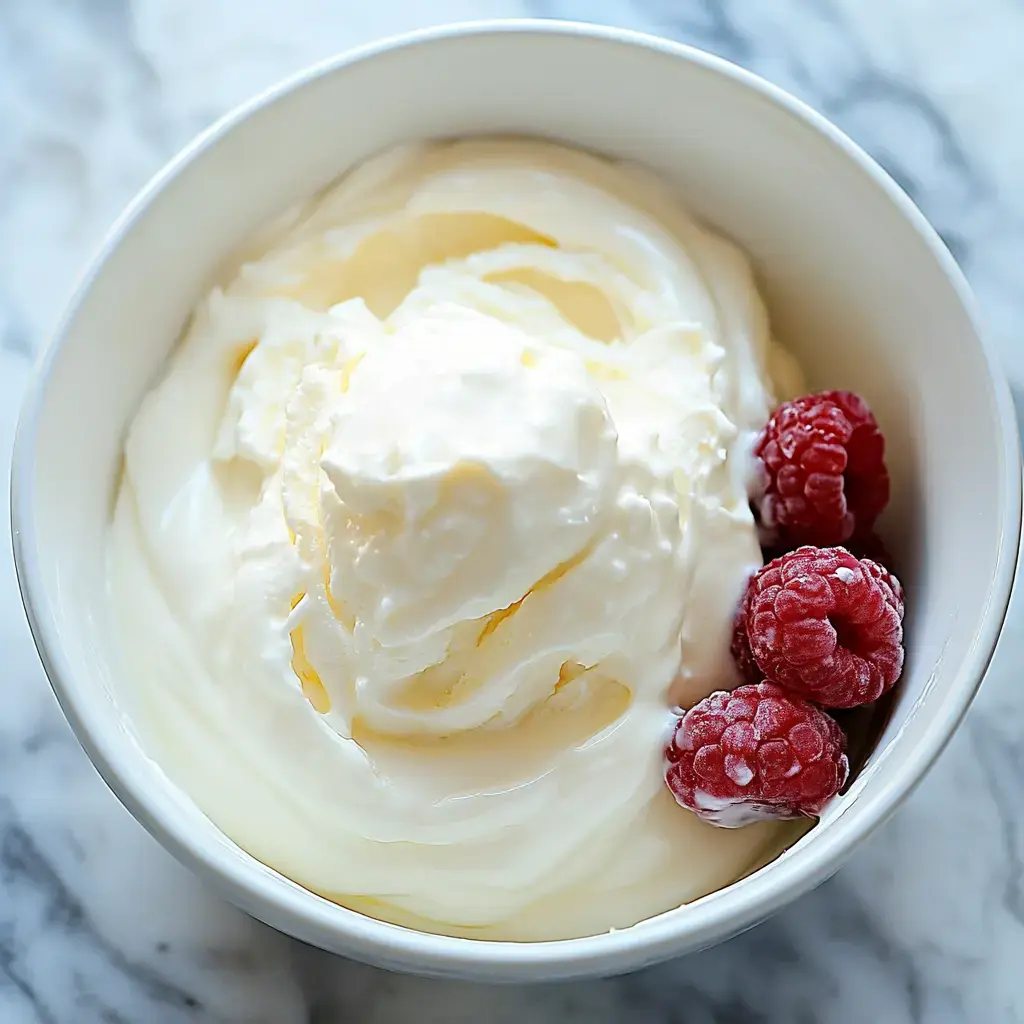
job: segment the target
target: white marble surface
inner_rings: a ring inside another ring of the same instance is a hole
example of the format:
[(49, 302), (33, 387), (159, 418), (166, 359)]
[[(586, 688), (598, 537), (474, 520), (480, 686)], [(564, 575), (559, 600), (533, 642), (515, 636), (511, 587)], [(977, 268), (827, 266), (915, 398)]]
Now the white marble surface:
[[(308, 950), (265, 929), (219, 901), (165, 855), (107, 792), (68, 731), (39, 667), (23, 620), (6, 540), (0, 553), (0, 1020), (8, 1024), (119, 1022), (261, 1022), (638, 1021), (690, 1024), (859, 1024), (863, 1022), (1024, 1023), (1024, 692), (1016, 666), (1024, 650), (1024, 603), (1016, 601), (996, 662), (963, 730), (907, 807), (831, 882), (754, 931), (712, 951), (626, 978), (594, 983), (497, 989), (392, 976)], [(224, 109), (289, 71), (360, 41), (429, 22), (520, 14), (587, 18), (657, 31), (722, 53), (796, 92), (833, 118), (885, 164), (921, 205), (965, 267), (1012, 379), (1024, 387), (1024, 289), (1016, 284), (1024, 266), (1024, 7), (1019, 0), (365, 0), (0, 0), (0, 452), (7, 459), (19, 400), (29, 369), (81, 263), (126, 200), (173, 151)]]

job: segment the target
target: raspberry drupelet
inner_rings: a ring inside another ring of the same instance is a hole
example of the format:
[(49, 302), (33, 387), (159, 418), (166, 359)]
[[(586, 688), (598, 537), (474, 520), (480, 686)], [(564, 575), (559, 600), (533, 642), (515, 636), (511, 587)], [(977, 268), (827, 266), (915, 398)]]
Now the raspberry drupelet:
[(677, 802), (710, 823), (730, 829), (766, 819), (788, 819), (818, 815), (825, 804), (843, 787), (849, 772), (844, 735), (837, 723), (816, 706), (770, 683), (764, 682), (714, 694), (698, 703), (678, 721), (666, 751), (667, 761), (666, 782)]
[[(769, 562), (751, 579), (737, 618), (734, 652), (747, 642), (752, 659), (764, 677), (796, 694), (827, 707), (850, 708), (875, 701), (893, 686), (902, 671), (904, 654), (902, 621), (904, 612), (903, 591), (898, 579), (871, 559), (857, 559), (843, 547), (821, 548), (805, 546)], [(748, 660), (738, 659), (741, 671), (751, 672)]]
[(889, 500), (889, 479), (884, 460), (884, 439), (865, 401), (849, 391), (827, 391), (786, 402), (775, 411), (755, 444), (754, 455), (760, 462), (762, 491), (753, 501), (762, 534), (762, 544), (774, 550), (786, 550), (801, 544), (832, 545), (844, 543), (856, 533), (866, 536)]

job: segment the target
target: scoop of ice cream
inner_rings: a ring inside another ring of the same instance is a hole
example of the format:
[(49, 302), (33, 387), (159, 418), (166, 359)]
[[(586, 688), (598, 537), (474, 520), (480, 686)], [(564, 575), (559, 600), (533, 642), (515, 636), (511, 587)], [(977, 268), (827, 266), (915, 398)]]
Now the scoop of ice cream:
[(774, 825), (724, 833), (678, 809), (664, 785), (662, 753), (676, 702), (688, 704), (726, 684), (734, 603), (761, 556), (746, 493), (750, 446), (773, 404), (770, 368), (789, 365), (772, 342), (748, 262), (736, 248), (693, 222), (670, 193), (642, 172), (541, 142), (485, 140), (407, 148), (372, 161), (267, 233), (243, 265), (202, 303), (164, 378), (146, 398), (130, 431), (110, 543), (111, 587), (137, 717), (152, 755), (226, 834), (259, 859), (343, 905), (417, 928), (490, 939), (557, 939), (624, 927), (725, 885), (754, 865), (780, 837)]
[(332, 593), (354, 616), (357, 627), (383, 646), (405, 645), (462, 621), (477, 619), (521, 599), (535, 583), (580, 552), (594, 536), (613, 496), (617, 438), (603, 399), (580, 358), (571, 352), (533, 345), (526, 333), (483, 315), (444, 305), (406, 324), (368, 352), (354, 368), (333, 414), (329, 444), (321, 463), (337, 500), (326, 502)]

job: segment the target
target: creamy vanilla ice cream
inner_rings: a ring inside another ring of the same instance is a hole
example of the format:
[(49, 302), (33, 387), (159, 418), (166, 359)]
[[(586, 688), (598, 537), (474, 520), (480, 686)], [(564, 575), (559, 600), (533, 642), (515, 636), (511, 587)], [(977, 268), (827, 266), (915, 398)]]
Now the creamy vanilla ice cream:
[(377, 917), (447, 934), (526, 940), (564, 938), (628, 926), (724, 886), (779, 849), (800, 825), (766, 823), (735, 831), (716, 830), (677, 805), (663, 783), (663, 751), (676, 708), (736, 682), (727, 650), (734, 608), (746, 576), (762, 561), (747, 496), (750, 444), (776, 400), (800, 390), (792, 364), (774, 345), (747, 260), (735, 246), (695, 224), (667, 190), (642, 171), (537, 141), (489, 140), (406, 147), (373, 160), (268, 230), (200, 305), (163, 378), (144, 400), (129, 433), (109, 544), (110, 589), (137, 724), (147, 750), (224, 832), (257, 858), (325, 897)]

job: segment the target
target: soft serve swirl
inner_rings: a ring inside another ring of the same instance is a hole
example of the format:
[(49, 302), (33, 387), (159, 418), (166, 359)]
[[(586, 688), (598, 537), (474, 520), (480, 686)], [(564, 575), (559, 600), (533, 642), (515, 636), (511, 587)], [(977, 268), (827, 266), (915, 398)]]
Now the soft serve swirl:
[(130, 431), (110, 542), (110, 586), (140, 730), (158, 762), (232, 840), (300, 883), (356, 910), (430, 930), (489, 938), (552, 939), (626, 926), (726, 885), (778, 846), (787, 825), (716, 831), (675, 806), (662, 781), (662, 747), (673, 709), (731, 682), (727, 648), (733, 608), (745, 575), (761, 561), (746, 491), (750, 437), (767, 419), (773, 388), (795, 391), (791, 363), (773, 344), (747, 261), (735, 247), (694, 223), (665, 189), (643, 172), (537, 141), (487, 140), (402, 148), (370, 162), (276, 226), (199, 309), (164, 378), (145, 399)]

